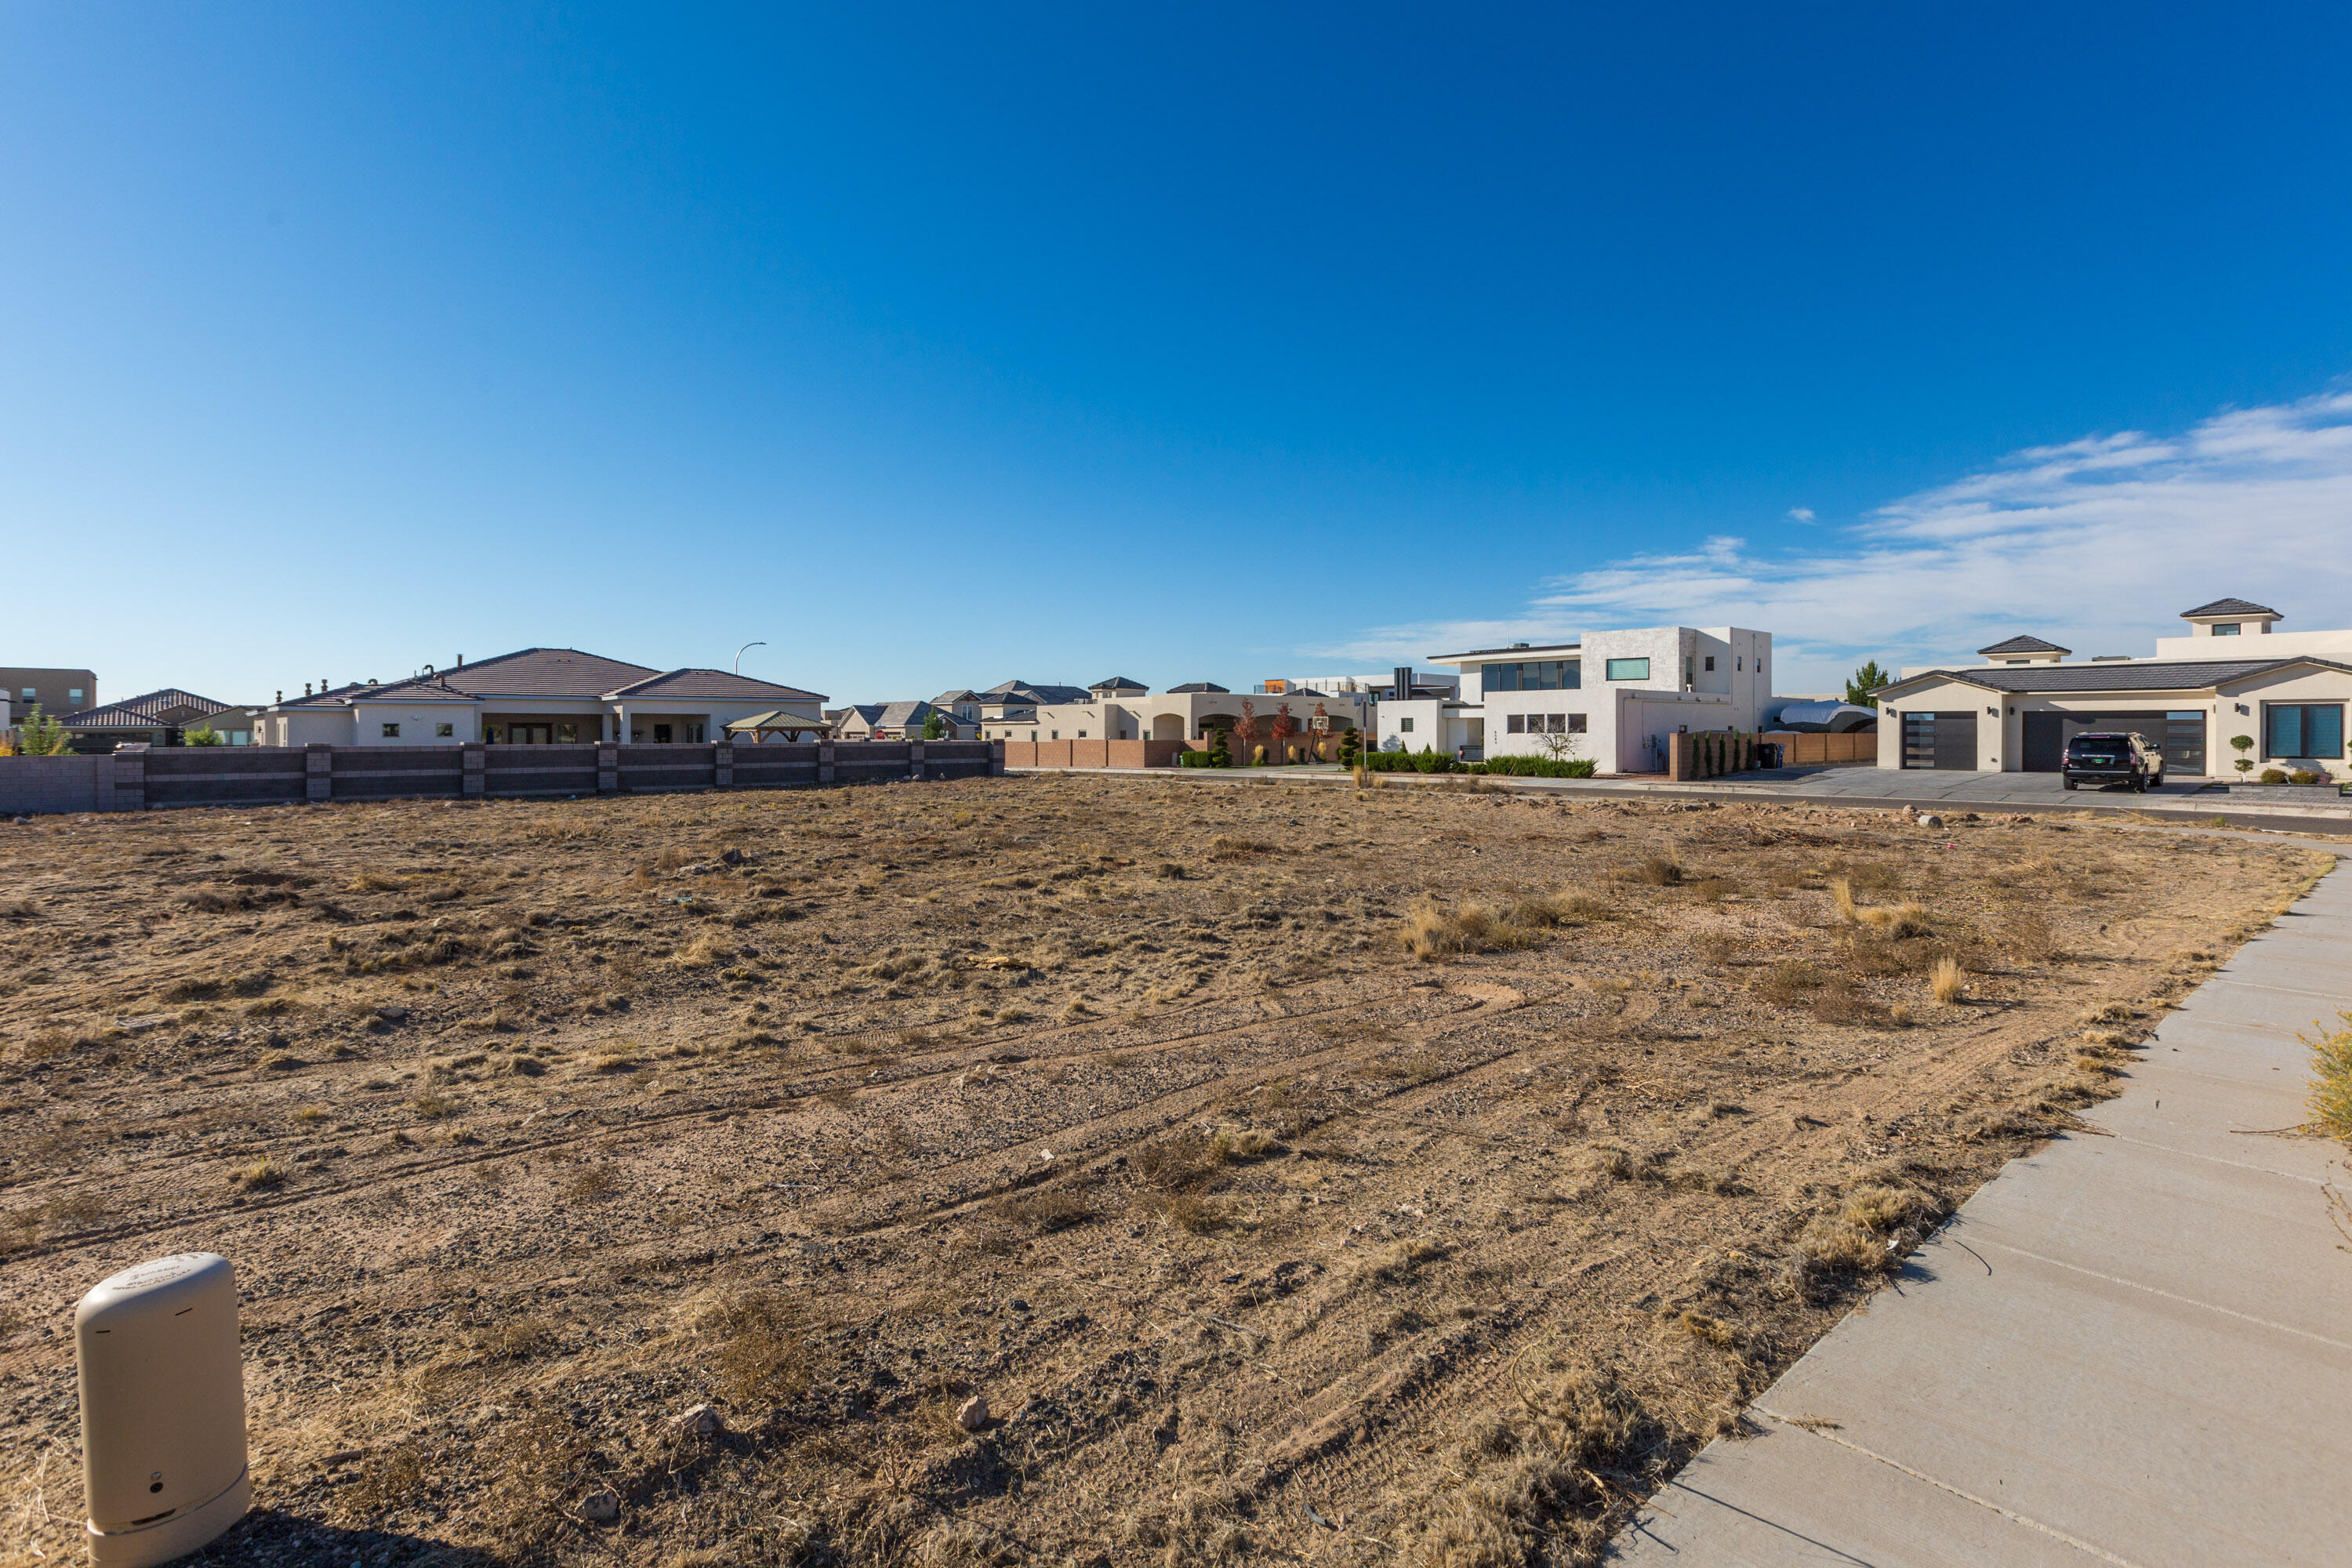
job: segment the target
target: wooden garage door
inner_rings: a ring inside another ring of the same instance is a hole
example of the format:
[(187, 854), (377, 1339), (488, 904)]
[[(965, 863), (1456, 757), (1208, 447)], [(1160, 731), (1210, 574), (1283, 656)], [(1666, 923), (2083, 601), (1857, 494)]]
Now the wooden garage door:
[(1903, 714), (1903, 768), (1975, 771), (1978, 764), (1976, 714), (1971, 710), (1960, 712)]

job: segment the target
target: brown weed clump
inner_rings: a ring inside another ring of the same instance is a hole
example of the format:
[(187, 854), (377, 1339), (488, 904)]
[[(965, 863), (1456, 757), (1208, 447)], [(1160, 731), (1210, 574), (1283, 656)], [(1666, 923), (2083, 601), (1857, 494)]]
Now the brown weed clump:
[(1466, 900), (1450, 910), (1433, 900), (1425, 899), (1406, 915), (1401, 940), (1407, 950), (1424, 963), (1438, 963), (1471, 953), (1522, 948), (1533, 944), (1534, 934), (1484, 905)]

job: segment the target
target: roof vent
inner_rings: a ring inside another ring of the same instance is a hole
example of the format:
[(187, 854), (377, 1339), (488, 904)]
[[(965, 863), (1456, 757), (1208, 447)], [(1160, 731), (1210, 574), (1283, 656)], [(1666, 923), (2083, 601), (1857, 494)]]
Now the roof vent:
[(1531, 645), (1525, 641), (1517, 641), (1508, 645), (1515, 649), (1522, 649), (1528, 648)]
[(2125, 655), (2110, 655), (2108, 656), (2093, 656), (2091, 662), (2129, 662), (2132, 656)]
[(311, 694), (311, 683), (306, 682), (303, 689), (303, 695), (307, 700)]

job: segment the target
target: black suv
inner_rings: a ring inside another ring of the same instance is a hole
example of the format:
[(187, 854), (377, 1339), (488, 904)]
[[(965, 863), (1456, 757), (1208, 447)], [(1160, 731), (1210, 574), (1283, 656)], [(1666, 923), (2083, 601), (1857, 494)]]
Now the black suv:
[(2071, 791), (2086, 782), (2096, 784), (2127, 784), (2136, 792), (2143, 793), (2152, 784), (2162, 784), (2165, 764), (2161, 752), (2145, 737), (2137, 733), (2084, 732), (2068, 739), (2062, 765), (2064, 788)]

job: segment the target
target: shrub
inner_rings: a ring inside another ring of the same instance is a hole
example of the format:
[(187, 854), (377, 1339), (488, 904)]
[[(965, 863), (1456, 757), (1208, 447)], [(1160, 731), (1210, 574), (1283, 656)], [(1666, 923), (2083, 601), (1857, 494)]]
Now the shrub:
[(1528, 946), (1535, 940), (1529, 932), (1482, 905), (1465, 900), (1450, 912), (1432, 900), (1424, 900), (1406, 916), (1402, 939), (1406, 948), (1424, 962), (1435, 963), (1462, 954)]
[(1205, 768), (1216, 765), (1213, 752), (1206, 750), (1186, 750), (1180, 753), (1179, 761), (1181, 767)]
[(1250, 766), (1264, 766), (1266, 763), (1266, 749), (1262, 745), (1252, 747)]
[(226, 744), (226, 738), (208, 725), (202, 725), (183, 732), (183, 743), (191, 747), (218, 747)]
[(1228, 731), (1222, 728), (1212, 730), (1209, 765), (1221, 768), (1233, 766)]
[(1487, 758), (1483, 771), (1502, 775), (1562, 778), (1587, 778), (1594, 776), (1597, 764), (1591, 759), (1560, 760), (1544, 757), (1509, 755)]
[(2287, 782), (2287, 774), (2282, 770), (2274, 767), (2263, 769), (2259, 776), (2260, 782), (2266, 784), (2278, 784)]
[(2290, 782), (2295, 784), (2304, 785), (2317, 784), (2321, 780), (2321, 774), (2314, 771), (2298, 769), (2292, 772), (2290, 775)]
[(2342, 1012), (2338, 1018), (2347, 1027), (2310, 1043), (2314, 1053), (2315, 1079), (2308, 1103), (2316, 1129), (2352, 1145), (2352, 1012)]
[(1948, 1005), (1958, 1001), (1965, 993), (1965, 977), (1960, 966), (1955, 959), (1948, 954), (1937, 961), (1931, 973), (1931, 986), (1937, 1002)]

